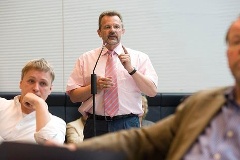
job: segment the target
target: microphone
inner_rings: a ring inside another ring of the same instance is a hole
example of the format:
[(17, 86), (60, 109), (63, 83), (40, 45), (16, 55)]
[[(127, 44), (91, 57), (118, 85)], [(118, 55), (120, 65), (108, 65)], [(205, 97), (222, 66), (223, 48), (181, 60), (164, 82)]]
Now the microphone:
[(93, 70), (93, 75), (98, 62), (103, 50), (107, 43), (106, 43), (102, 45), (102, 48), (96, 62)]
[(96, 94), (97, 93), (97, 89), (96, 85), (97, 81), (96, 83), (97, 79), (96, 74), (95, 75), (95, 70), (99, 60), (104, 48), (105, 47), (107, 43), (106, 43), (102, 45), (102, 48), (100, 52), (94, 67), (93, 70), (93, 72), (91, 76), (91, 92), (92, 94)]
[(103, 51), (103, 50), (107, 43), (105, 43), (105, 45), (104, 43), (100, 52), (94, 67), (93, 69), (93, 73), (91, 75), (91, 91), (93, 102), (93, 108), (92, 106), (93, 112), (93, 135), (96, 136), (96, 125), (95, 110), (95, 94), (97, 94), (97, 77), (95, 73), (95, 70), (98, 62)]

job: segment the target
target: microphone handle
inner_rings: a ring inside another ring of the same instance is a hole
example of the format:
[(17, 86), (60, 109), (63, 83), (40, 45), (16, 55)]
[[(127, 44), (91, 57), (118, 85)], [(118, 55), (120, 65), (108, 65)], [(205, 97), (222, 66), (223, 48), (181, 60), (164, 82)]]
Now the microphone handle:
[(97, 84), (96, 86), (97, 82), (97, 77), (95, 73), (92, 73), (91, 76), (91, 94), (97, 94)]

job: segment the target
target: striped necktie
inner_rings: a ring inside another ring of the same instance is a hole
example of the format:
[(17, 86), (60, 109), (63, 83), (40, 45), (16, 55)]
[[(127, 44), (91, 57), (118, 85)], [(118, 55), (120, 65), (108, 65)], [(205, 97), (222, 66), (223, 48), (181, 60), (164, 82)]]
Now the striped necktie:
[(105, 77), (112, 77), (112, 80), (114, 84), (114, 86), (110, 88), (105, 90), (104, 95), (104, 103), (105, 111), (108, 115), (112, 117), (115, 116), (119, 109), (118, 93), (117, 78), (117, 55), (114, 51), (112, 52), (108, 51), (108, 59), (106, 65), (105, 73)]

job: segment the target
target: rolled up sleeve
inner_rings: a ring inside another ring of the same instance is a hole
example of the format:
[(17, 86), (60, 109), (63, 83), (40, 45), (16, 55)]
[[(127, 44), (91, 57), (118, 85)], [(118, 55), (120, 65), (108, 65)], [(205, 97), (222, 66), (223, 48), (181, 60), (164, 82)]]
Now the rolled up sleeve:
[(38, 144), (42, 144), (47, 140), (51, 140), (56, 142), (57, 143), (61, 143), (63, 144), (65, 140), (66, 130), (66, 125), (65, 121), (64, 121), (60, 118), (52, 115), (51, 118), (51, 119), (47, 124), (47, 125), (40, 130), (34, 134), (34, 137), (36, 141)]

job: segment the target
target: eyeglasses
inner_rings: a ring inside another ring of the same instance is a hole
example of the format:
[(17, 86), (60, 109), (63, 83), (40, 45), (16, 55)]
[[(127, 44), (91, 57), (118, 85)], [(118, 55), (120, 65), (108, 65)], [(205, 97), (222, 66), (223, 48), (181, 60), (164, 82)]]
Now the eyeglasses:
[(111, 30), (113, 27), (113, 29), (118, 31), (122, 29), (123, 28), (119, 25), (112, 25), (114, 26), (109, 25), (105, 25), (104, 27), (103, 25), (103, 30)]

